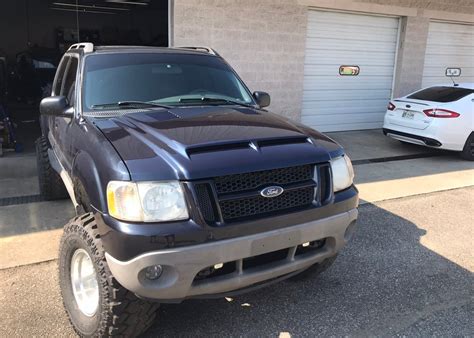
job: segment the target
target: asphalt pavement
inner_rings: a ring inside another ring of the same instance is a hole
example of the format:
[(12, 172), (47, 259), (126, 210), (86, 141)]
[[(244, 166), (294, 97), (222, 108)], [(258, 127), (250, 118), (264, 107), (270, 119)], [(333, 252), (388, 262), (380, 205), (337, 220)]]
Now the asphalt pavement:
[[(286, 281), (258, 291), (229, 299), (203, 300), (190, 300), (178, 305), (164, 305), (160, 308), (157, 321), (146, 336), (275, 336), (376, 336), (398, 335), (421, 336), (474, 336), (473, 314), (474, 258), (473, 248), (474, 232), (474, 187), (469, 187), (361, 205), (357, 235), (342, 252), (332, 267), (319, 277), (300, 282)], [(57, 281), (56, 260), (0, 270), (0, 336), (72, 336), (73, 332), (63, 311)]]

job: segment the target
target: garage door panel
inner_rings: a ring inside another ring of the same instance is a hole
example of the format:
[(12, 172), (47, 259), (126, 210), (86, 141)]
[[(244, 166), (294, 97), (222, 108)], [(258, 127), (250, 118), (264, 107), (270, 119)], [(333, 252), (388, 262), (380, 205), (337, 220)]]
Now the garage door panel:
[(453, 46), (442, 46), (436, 45), (438, 46), (431, 46), (426, 50), (426, 54), (444, 55), (455, 56), (472, 56), (474, 53), (474, 47), (458, 46), (457, 46), (453, 48)]
[[(352, 43), (369, 42), (394, 42), (398, 39), (391, 36), (387, 38), (390, 40), (384, 39), (384, 35), (374, 33), (366, 32), (358, 32), (353, 30), (349, 28), (342, 30), (336, 30), (332, 29), (326, 30), (322, 30), (315, 27), (315, 32), (311, 33), (308, 37), (313, 38), (317, 38), (331, 40), (342, 40), (347, 42), (348, 38)], [(387, 33), (396, 34), (397, 30), (391, 30)]]
[(378, 89), (374, 90), (365, 90), (351, 90), (349, 91), (333, 90), (320, 91), (316, 90), (304, 90), (303, 95), (304, 96), (303, 107), (307, 105), (311, 105), (311, 101), (329, 101), (350, 100), (354, 99), (359, 100), (380, 100), (384, 99), (388, 102), (391, 94), (391, 90), (382, 90)]
[(439, 22), (432, 22), (433, 26), (431, 28), (430, 26), (429, 34), (432, 35), (443, 33), (452, 34), (458, 34), (465, 35), (474, 34), (474, 26), (470, 25), (458, 24), (445, 23)]
[[(324, 131), (329, 131), (376, 128), (381, 127), (388, 100), (391, 95), (399, 20), (394, 18), (356, 14), (316, 11), (310, 10), (308, 14), (308, 23), (305, 60), (305, 72), (302, 111), (302, 122)], [(340, 65), (356, 65), (360, 67), (360, 74), (356, 76), (339, 76), (339, 69)]]
[[(432, 66), (438, 66), (438, 68), (442, 68), (446, 66), (453, 67), (457, 67), (458, 64), (459, 67), (464, 66), (473, 65), (473, 61), (472, 56), (460, 55), (450, 55), (430, 54), (426, 54), (425, 66), (429, 67)], [(442, 73), (444, 74), (444, 70)]]
[(354, 130), (358, 130), (375, 129), (380, 128), (380, 124), (384, 122), (376, 121), (378, 122), (351, 123), (335, 123), (322, 125), (322, 124), (306, 124), (310, 127), (322, 131), (329, 131), (334, 132), (341, 131)]
[(318, 64), (329, 65), (333, 64), (346, 65), (352, 65), (393, 66), (394, 62), (395, 53), (386, 52), (378, 53), (373, 53), (369, 51), (365, 52), (355, 52), (349, 55), (349, 54), (342, 51), (333, 51), (328, 50), (324, 51), (317, 51), (309, 49), (307, 51), (306, 60), (307, 64), (317, 65)]
[[(439, 67), (437, 64), (436, 66), (430, 67), (425, 67), (424, 73), (424, 77), (439, 77), (444, 78), (444, 81), (450, 81), (449, 78), (445, 77), (444, 74), (441, 77), (439, 74)], [(462, 75), (468, 77), (473, 77), (474, 75), (474, 67), (463, 67), (462, 70)]]
[[(376, 41), (370, 40), (366, 41), (358, 40), (352, 40), (353, 44), (349, 45), (345, 44), (343, 39), (327, 39), (324, 37), (307, 37), (307, 48), (313, 50), (322, 50), (320, 49), (329, 50), (356, 51), (364, 51), (369, 50), (378, 52), (382, 52), (386, 50), (390, 50), (392, 45), (393, 45), (393, 41)], [(363, 44), (359, 43), (363, 41)]]
[(449, 83), (451, 80), (445, 76), (445, 70), (449, 67), (457, 67), (461, 68), (461, 76), (455, 80), (461, 82), (474, 82), (474, 25), (469, 25), (438, 22), (430, 22), (423, 74), (422, 86), (424, 87), (442, 83)]
[[(332, 76), (337, 73), (341, 64), (332, 62), (334, 63), (326, 65), (318, 64), (306, 64), (305, 70), (308, 75), (306, 76)], [(359, 63), (358, 65), (361, 69), (361, 74), (358, 76), (389, 76), (391, 77), (393, 73), (393, 65), (387, 66), (368, 65)]]
[[(380, 90), (391, 90), (392, 80), (391, 78), (380, 78), (375, 81), (371, 78), (353, 80), (354, 78), (349, 79), (345, 79), (345, 81), (339, 81), (331, 79), (331, 80), (313, 81), (312, 82), (310, 78), (306, 78), (304, 82), (304, 88), (309, 91), (314, 90), (322, 91), (351, 90), (359, 90), (364, 91), (377, 89)], [(355, 87), (359, 87), (360, 85), (360, 89), (356, 89)]]
[[(321, 108), (317, 108), (319, 114), (315, 115), (313, 109), (302, 109), (302, 116), (306, 116), (309, 121), (313, 118), (325, 116), (334, 116), (355, 115), (359, 114), (364, 116), (368, 114), (375, 114), (384, 115), (381, 111), (385, 111), (387, 105), (385, 101), (385, 104), (372, 106), (367, 105), (363, 107), (354, 107), (351, 102), (347, 102), (347, 107), (341, 107), (335, 108), (333, 107), (325, 109)], [(342, 113), (345, 111), (349, 111), (350, 107), (350, 112), (346, 114)]]
[(473, 41), (472, 40), (472, 35), (461, 36), (457, 35), (441, 35), (434, 38), (428, 39), (427, 44), (428, 49), (436, 49), (439, 47), (451, 47), (460, 48), (472, 45)]
[(336, 114), (318, 115), (308, 116), (306, 120), (308, 124), (317, 125), (326, 125), (339, 124), (360, 123), (364, 123), (383, 122), (384, 114), (379, 112), (366, 112), (364, 113), (356, 114), (352, 113), (344, 114)]
[[(348, 100), (340, 99), (342, 100), (331, 101), (325, 100), (316, 101), (312, 104), (311, 108), (315, 108), (322, 113), (324, 113), (323, 110), (333, 109), (338, 110), (345, 110), (349, 106), (355, 108), (364, 108), (369, 110), (375, 108), (386, 107), (388, 103), (385, 99), (358, 99)], [(313, 113), (311, 109), (307, 109), (303, 107), (302, 111), (302, 115), (306, 115), (310, 113)]]
[(308, 24), (317, 24), (322, 25), (333, 24), (339, 20), (343, 20), (343, 25), (348, 25), (365, 27), (382, 28), (398, 28), (398, 21), (394, 20), (385, 20), (385, 17), (360, 15), (356, 15), (348, 13), (329, 12), (319, 11), (310, 11), (310, 14), (308, 18)]

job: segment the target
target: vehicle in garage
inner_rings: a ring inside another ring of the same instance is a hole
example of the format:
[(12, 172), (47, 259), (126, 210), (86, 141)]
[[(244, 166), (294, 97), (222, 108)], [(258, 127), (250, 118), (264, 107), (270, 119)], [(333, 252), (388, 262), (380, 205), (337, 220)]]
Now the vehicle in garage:
[(474, 160), (474, 83), (455, 84), (448, 85), (441, 85), (429, 87), (399, 98), (390, 101), (385, 116), (383, 130), (384, 134), (401, 141), (436, 148), (461, 152), (462, 157), (469, 160)]
[(61, 198), (68, 193), (79, 214), (65, 226), (60, 246), (59, 261), (60, 286), (66, 311), (77, 333), (82, 336), (123, 335), (138, 335), (151, 325), (159, 302), (179, 302), (188, 298), (221, 296), (252, 290), (284, 279), (319, 274), (333, 263), (338, 252), (352, 236), (357, 218), (358, 192), (353, 183), (353, 169), (348, 157), (337, 143), (316, 131), (264, 110), (270, 103), (270, 96), (263, 92), (251, 93), (230, 66), (211, 48), (99, 47), (86, 43), (72, 46), (60, 62), (53, 86), (52, 96), (41, 101), (42, 137), (36, 142), (41, 193), (48, 199)]

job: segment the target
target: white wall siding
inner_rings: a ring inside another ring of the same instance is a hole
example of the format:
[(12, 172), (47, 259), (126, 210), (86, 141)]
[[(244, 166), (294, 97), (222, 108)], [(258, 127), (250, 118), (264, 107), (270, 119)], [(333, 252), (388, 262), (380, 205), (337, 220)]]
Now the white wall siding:
[[(399, 18), (310, 10), (308, 14), (308, 20), (304, 76), (304, 86), (302, 110), (302, 122), (321, 131), (334, 131), (378, 128), (382, 126), (383, 118), (392, 90), (394, 67), (397, 44), (399, 22)], [(340, 76), (338, 72), (341, 65), (358, 65), (360, 69), (360, 76)]]

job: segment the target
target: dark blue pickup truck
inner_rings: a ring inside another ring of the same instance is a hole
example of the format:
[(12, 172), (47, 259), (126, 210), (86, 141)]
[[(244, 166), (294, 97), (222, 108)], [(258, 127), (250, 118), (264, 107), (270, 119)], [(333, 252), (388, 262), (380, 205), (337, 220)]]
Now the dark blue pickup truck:
[(46, 200), (70, 197), (78, 215), (65, 226), (59, 252), (59, 278), (64, 305), (74, 329), (80, 336), (136, 335), (145, 331), (152, 323), (159, 303), (176, 302), (198, 297), (219, 297), (252, 290), (288, 278), (316, 275), (331, 265), (339, 251), (352, 236), (358, 213), (358, 193), (353, 183), (352, 165), (342, 148), (331, 139), (314, 130), (262, 109), (270, 104), (270, 96), (263, 92), (251, 92), (228, 64), (213, 49), (201, 47), (165, 48), (119, 46), (99, 47), (86, 42), (72, 46), (61, 60), (55, 78), (51, 96), (44, 99), (40, 104), (42, 136), (37, 142), (37, 152), (40, 190)]

